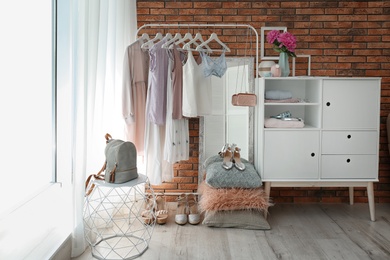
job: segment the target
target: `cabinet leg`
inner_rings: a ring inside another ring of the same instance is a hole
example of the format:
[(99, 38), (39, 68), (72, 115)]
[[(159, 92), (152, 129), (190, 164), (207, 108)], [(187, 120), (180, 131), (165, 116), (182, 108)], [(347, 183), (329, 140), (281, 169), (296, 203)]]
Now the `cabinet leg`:
[[(265, 182), (264, 185), (264, 190), (266, 194), (266, 197), (269, 198), (270, 198), (271, 182)], [(264, 218), (267, 219), (268, 211), (268, 207), (264, 212)]]
[(349, 187), (349, 201), (350, 205), (353, 205), (354, 203), (354, 187)]
[(370, 215), (371, 221), (375, 221), (375, 210), (374, 193), (373, 182), (368, 182), (367, 187), (368, 202), (369, 206)]

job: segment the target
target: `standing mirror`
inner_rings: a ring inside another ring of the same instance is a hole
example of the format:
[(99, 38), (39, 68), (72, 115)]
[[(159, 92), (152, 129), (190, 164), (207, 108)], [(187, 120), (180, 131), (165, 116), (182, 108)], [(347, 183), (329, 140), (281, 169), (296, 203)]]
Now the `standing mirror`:
[(203, 180), (204, 164), (205, 160), (211, 156), (217, 155), (225, 143), (235, 143), (241, 150), (241, 157), (253, 163), (253, 151), (254, 147), (253, 140), (253, 119), (254, 107), (234, 106), (231, 103), (232, 95), (241, 92), (254, 92), (254, 79), (253, 75), (254, 67), (254, 58), (248, 58), (226, 58), (228, 69), (222, 78), (212, 77), (212, 114), (200, 118), (199, 143), (199, 183)]

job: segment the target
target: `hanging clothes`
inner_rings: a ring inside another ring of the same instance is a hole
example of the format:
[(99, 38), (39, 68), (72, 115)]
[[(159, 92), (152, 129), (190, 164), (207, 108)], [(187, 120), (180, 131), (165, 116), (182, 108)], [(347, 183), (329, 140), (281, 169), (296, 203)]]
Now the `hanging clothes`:
[[(180, 101), (182, 97), (178, 95), (175, 96), (175, 90), (181, 93), (182, 83), (183, 80), (182, 75), (182, 69), (183, 71), (182, 62), (184, 57), (177, 49), (175, 45), (172, 50), (168, 50), (169, 58), (167, 86), (167, 108), (166, 125), (165, 134), (164, 157), (166, 161), (173, 164), (181, 160), (189, 160), (189, 132), (188, 119), (183, 118), (181, 119), (173, 119), (175, 101), (176, 102)], [(172, 179), (173, 177), (173, 171), (172, 173)]]
[(198, 57), (199, 63), (194, 58), (192, 51), (189, 51), (187, 55), (187, 60), (183, 67), (183, 101), (182, 108), (183, 116), (188, 117), (196, 117), (211, 114), (212, 106), (212, 100), (211, 77), (205, 77), (204, 75), (202, 62), (200, 56)]
[(167, 50), (161, 46), (168, 40), (164, 38), (153, 45), (149, 50), (150, 62), (149, 66), (150, 80), (151, 87), (148, 93), (150, 97), (151, 101), (148, 105), (148, 121), (160, 125), (164, 125), (166, 116), (166, 98), (167, 84), (168, 62), (168, 57)]
[(137, 149), (137, 154), (141, 156), (144, 155), (144, 144), (145, 122), (145, 113), (148, 81), (149, 61), (149, 54), (141, 49), (142, 44), (141, 40), (137, 40), (126, 48), (123, 65), (122, 101), (122, 113), (125, 123), (125, 139), (134, 143)]
[(145, 165), (146, 173), (152, 185), (158, 185), (167, 179), (169, 180), (173, 170), (172, 164), (168, 163), (163, 157), (165, 138), (166, 104), (168, 65), (168, 55), (166, 49), (160, 47), (167, 41), (164, 37), (163, 39), (153, 45), (149, 50), (149, 81), (145, 118), (146, 122), (145, 137)]
[(224, 51), (219, 57), (215, 58), (211, 58), (207, 53), (201, 52), (200, 53), (200, 54), (202, 58), (204, 77), (208, 77), (212, 75), (216, 76), (220, 78), (224, 75), (227, 69), (227, 64)]
[(170, 50), (172, 55), (171, 60), (172, 58), (173, 65), (171, 73), (172, 75), (172, 87), (173, 95), (172, 100), (173, 98), (172, 117), (174, 119), (182, 119), (183, 117), (182, 109), (183, 91), (183, 63), (186, 57), (186, 55), (182, 52), (178, 50), (176, 44), (174, 44), (172, 50)]

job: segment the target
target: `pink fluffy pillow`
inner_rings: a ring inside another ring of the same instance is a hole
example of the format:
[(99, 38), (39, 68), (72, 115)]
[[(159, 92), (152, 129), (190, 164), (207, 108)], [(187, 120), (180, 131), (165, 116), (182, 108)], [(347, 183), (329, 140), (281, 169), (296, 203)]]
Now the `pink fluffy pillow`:
[(201, 198), (199, 202), (199, 206), (202, 212), (207, 211), (221, 211), (242, 210), (249, 209), (266, 210), (271, 204), (263, 189), (261, 188), (246, 189), (244, 188), (214, 188), (210, 186), (203, 181), (199, 186), (198, 191), (202, 194)]

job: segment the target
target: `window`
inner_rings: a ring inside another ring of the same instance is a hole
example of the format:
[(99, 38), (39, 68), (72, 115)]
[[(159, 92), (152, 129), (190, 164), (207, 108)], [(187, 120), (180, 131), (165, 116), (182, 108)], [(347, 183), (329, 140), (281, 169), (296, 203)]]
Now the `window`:
[(54, 43), (53, 25), (54, 23), (53, 0), (36, 1), (22, 0), (20, 1), (4, 1), (0, 3), (0, 23), (2, 38), (0, 45), (0, 64), (2, 72), (0, 79), (1, 90), (0, 101), (1, 125), (0, 132), (1, 140), (0, 151), (2, 157), (0, 191), (1, 202), (0, 215), (30, 198), (49, 184), (56, 180), (54, 167), (55, 157), (54, 123), (55, 119), (54, 84), (55, 80)]

